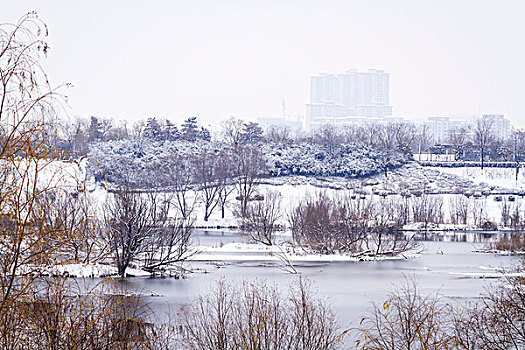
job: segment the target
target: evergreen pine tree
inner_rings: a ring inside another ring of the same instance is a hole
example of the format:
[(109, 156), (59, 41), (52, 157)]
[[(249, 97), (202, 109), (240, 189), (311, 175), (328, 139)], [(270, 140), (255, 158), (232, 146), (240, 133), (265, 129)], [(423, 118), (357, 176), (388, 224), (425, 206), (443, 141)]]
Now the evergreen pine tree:
[(181, 130), (181, 134), (182, 139), (188, 141), (193, 142), (197, 139), (198, 133), (197, 118), (195, 117), (191, 117), (187, 119), (186, 119), (182, 125)]

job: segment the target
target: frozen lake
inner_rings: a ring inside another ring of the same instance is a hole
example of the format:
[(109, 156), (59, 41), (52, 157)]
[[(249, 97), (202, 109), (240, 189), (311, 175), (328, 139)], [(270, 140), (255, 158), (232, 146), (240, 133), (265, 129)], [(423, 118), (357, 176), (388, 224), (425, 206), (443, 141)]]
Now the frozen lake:
[[(483, 274), (493, 274), (500, 270), (515, 267), (520, 263), (520, 259), (516, 257), (477, 253), (472, 250), (482, 247), (488, 236), (484, 234), (470, 234), (448, 233), (442, 241), (427, 241), (421, 242), (425, 250), (419, 258), (401, 260), (333, 263), (312, 263), (296, 266), (303, 277), (310, 279), (321, 297), (328, 299), (343, 327), (356, 326), (373, 302), (382, 303), (394, 286), (403, 283), (404, 276), (417, 279), (423, 293), (438, 291), (444, 296), (460, 301), (478, 296), (484, 288), (492, 283), (498, 283), (499, 279), (487, 278), (479, 278)], [(291, 274), (278, 267), (256, 262), (243, 262), (224, 265), (195, 263), (191, 266), (202, 268), (207, 272), (190, 273), (186, 279), (174, 279), (128, 278), (120, 283), (132, 285), (135, 290), (160, 294), (162, 296), (148, 298), (152, 306), (160, 315), (169, 310), (173, 313), (199, 295), (208, 291), (215, 281), (221, 278), (235, 282), (263, 279), (284, 289), (293, 280), (300, 277), (296, 274)], [(239, 242), (243, 240), (237, 233), (214, 231), (208, 232), (198, 231), (198, 244), (215, 246), (222, 243)]]

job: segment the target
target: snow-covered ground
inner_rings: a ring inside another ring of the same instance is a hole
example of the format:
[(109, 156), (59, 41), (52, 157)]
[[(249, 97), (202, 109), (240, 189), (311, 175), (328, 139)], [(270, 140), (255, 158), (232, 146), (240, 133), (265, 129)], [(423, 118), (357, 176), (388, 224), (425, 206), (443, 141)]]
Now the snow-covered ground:
[(310, 254), (306, 253), (300, 249), (294, 249), (277, 245), (271, 246), (267, 246), (260, 244), (236, 243), (227, 243), (220, 247), (200, 246), (196, 248), (198, 254), (191, 256), (188, 261), (252, 261), (280, 263), (286, 263), (288, 261), (292, 263), (307, 262), (345, 262), (366, 261), (395, 260), (413, 258), (418, 255), (413, 252), (409, 252), (395, 256), (379, 256), (357, 255), (329, 254), (325, 255), (317, 254)]
[(516, 180), (516, 168), (485, 168), (482, 170), (478, 167), (460, 167), (456, 168), (440, 167), (427, 167), (430, 169), (434, 169), (440, 172), (440, 174), (447, 175), (452, 175), (471, 181), (474, 185), (493, 188), (501, 188), (513, 191), (525, 190), (525, 169), (521, 170), (518, 175), (518, 179)]
[[(41, 272), (45, 275), (74, 277), (79, 278), (94, 278), (114, 276), (118, 275), (117, 267), (103, 264), (97, 264), (72, 263), (70, 264), (65, 264), (57, 265), (46, 268)], [(143, 277), (150, 276), (150, 273), (139, 269), (129, 268), (125, 270), (128, 276)]]
[[(433, 229), (476, 229), (472, 222), (468, 225), (450, 225), (450, 206), (456, 196), (469, 195), (469, 205), (479, 211), (488, 220), (499, 224), (501, 220), (502, 206), (506, 203), (512, 208), (518, 207), (522, 212), (525, 208), (524, 198), (515, 194), (525, 188), (525, 171), (520, 174), (517, 182), (514, 178), (514, 170), (502, 168), (487, 168), (482, 171), (478, 168), (456, 168), (422, 167), (415, 163), (411, 163), (390, 172), (388, 176), (378, 175), (363, 179), (349, 179), (338, 177), (322, 177), (288, 176), (263, 179), (257, 189), (258, 193), (264, 195), (270, 191), (279, 192), (281, 200), (281, 217), (278, 224), (288, 226), (288, 215), (299, 202), (309, 197), (315, 197), (321, 192), (330, 197), (352, 195), (365, 195), (367, 199), (381, 200), (386, 193), (388, 198), (402, 198), (400, 194), (416, 194), (427, 193), (440, 197), (443, 202), (443, 212), (446, 223)], [(215, 208), (208, 221), (204, 221), (204, 209), (202, 202), (198, 202), (194, 210), (195, 226), (204, 228), (235, 227), (239, 224), (235, 214), (239, 207), (239, 201), (235, 199), (236, 193), (234, 189), (226, 206), (225, 217), (221, 217), (220, 207)], [(104, 184), (87, 181), (88, 194), (102, 209), (109, 195)], [(409, 229), (418, 229), (420, 225), (415, 224), (405, 227)], [(509, 202), (510, 196), (514, 196), (514, 202)], [(496, 201), (497, 197), (501, 197), (502, 201)]]

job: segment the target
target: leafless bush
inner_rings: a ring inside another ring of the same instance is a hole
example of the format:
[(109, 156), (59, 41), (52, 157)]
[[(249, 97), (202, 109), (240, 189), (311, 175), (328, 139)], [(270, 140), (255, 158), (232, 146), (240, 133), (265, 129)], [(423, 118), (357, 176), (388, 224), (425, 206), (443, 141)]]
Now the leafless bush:
[(368, 229), (368, 222), (365, 220), (359, 220), (356, 218), (365, 215), (363, 204), (350, 205), (346, 205), (343, 201), (332, 199), (323, 193), (319, 193), (316, 198), (308, 198), (299, 204), (292, 212), (289, 218), (293, 236), (296, 243), (304, 247), (326, 254), (332, 254), (336, 252), (357, 252), (362, 250), (361, 245)]
[(386, 302), (382, 306), (374, 305), (370, 315), (363, 318), (357, 332), (356, 347), (360, 349), (390, 349), (400, 350), (423, 349), (449, 349), (455, 346), (450, 317), (452, 310), (450, 306), (445, 303), (435, 294), (421, 295), (416, 283), (407, 281), (405, 285), (390, 294)]
[(443, 222), (443, 201), (442, 197), (431, 195), (424, 194), (418, 197), (413, 197), (411, 200), (412, 206), (413, 222), (420, 222), (424, 224), (425, 230), (431, 222), (437, 224)]
[(452, 224), (468, 224), (468, 219), (469, 213), (471, 209), (470, 200), (466, 197), (462, 195), (453, 195), (449, 200), (449, 216)]
[(487, 212), (486, 201), (482, 199), (476, 199), (473, 204), (472, 211), (473, 222), (477, 227), (482, 228), (483, 226), (487, 221)]
[(508, 226), (510, 222), (510, 213), (511, 207), (510, 209), (510, 204), (507, 199), (508, 198), (504, 198), (502, 202), (501, 202), (499, 206), (501, 211), (501, 223), (504, 227), (508, 227)]
[(127, 296), (110, 284), (100, 283), (91, 287), (87, 287), (72, 280), (52, 277), (53, 278), (40, 278), (31, 291), (31, 297), (17, 301), (17, 307), (11, 310), (12, 319), (17, 319), (18, 327), (12, 338), (10, 333), (0, 339), (0, 348), (5, 349), (104, 349), (162, 349), (168, 340), (168, 333), (161, 327), (153, 324), (149, 308), (136, 296)]
[(520, 252), (525, 252), (525, 233), (521, 232), (511, 232), (500, 236), (496, 242), (491, 244), (490, 246), (492, 249), (496, 249), (501, 251)]
[(282, 217), (281, 206), (282, 197), (280, 192), (276, 191), (267, 191), (264, 196), (264, 199), (260, 201), (253, 201), (249, 203), (246, 209), (245, 215), (240, 217), (242, 229), (256, 242), (264, 244), (269, 246), (275, 243), (274, 233), (279, 229), (278, 222)]
[(523, 215), (523, 211), (521, 208), (521, 202), (514, 202), (513, 206), (511, 206), (510, 213), (510, 224), (513, 229), (521, 229), (525, 228), (525, 215)]
[(478, 299), (463, 305), (447, 303), (436, 294), (422, 296), (416, 283), (411, 281), (394, 291), (382, 306), (375, 305), (370, 315), (363, 317), (359, 328), (350, 330), (354, 332), (356, 348), (363, 349), (466, 349), (472, 350), (481, 349), (500, 350), (525, 348), (525, 290), (523, 286), (523, 278), (509, 278), (502, 285), (492, 286)]
[(522, 279), (510, 278), (505, 286), (494, 287), (488, 290), (479, 301), (468, 304), (459, 312), (455, 320), (455, 329), (457, 344), (464, 349), (489, 349), (493, 350), (520, 349), (525, 348), (525, 291)]
[(245, 281), (241, 287), (234, 287), (223, 280), (217, 282), (216, 286), (209, 294), (201, 296), (187, 309), (183, 310), (183, 321), (186, 332), (184, 347), (188, 349), (215, 349), (219, 350), (236, 349), (280, 349), (323, 350), (339, 348), (339, 329), (333, 313), (324, 301), (317, 298), (313, 292), (309, 283), (300, 279), (290, 286), (289, 297), (282, 296), (276, 286), (272, 287), (261, 282), (249, 283)]
[(409, 237), (401, 230), (403, 222), (403, 220), (397, 216), (400, 211), (405, 213), (409, 210), (401, 204), (395, 199), (385, 199), (380, 200), (373, 205), (369, 214), (371, 218), (368, 222), (368, 229), (365, 242), (367, 249), (374, 254), (379, 255), (396, 255), (415, 248), (419, 245), (413, 239), (413, 237)]
[[(52, 190), (39, 197), (37, 209), (41, 212), (42, 224), (48, 227), (50, 234), (48, 238), (48, 244), (61, 244), (56, 241), (63, 241), (60, 251), (66, 260), (76, 262), (81, 262), (88, 263), (97, 261), (105, 257), (107, 252), (101, 239), (102, 233), (101, 221), (97, 219), (94, 206), (90, 201), (86, 192), (84, 191), (70, 193), (63, 190)], [(64, 241), (65, 236), (69, 239)]]
[(416, 244), (400, 230), (404, 222), (403, 215), (407, 214), (408, 207), (394, 199), (381, 199), (377, 201), (373, 199), (332, 198), (322, 193), (315, 198), (308, 198), (297, 206), (292, 212), (289, 219), (294, 241), (301, 246), (326, 254), (341, 253), (361, 253), (394, 255), (414, 248)]

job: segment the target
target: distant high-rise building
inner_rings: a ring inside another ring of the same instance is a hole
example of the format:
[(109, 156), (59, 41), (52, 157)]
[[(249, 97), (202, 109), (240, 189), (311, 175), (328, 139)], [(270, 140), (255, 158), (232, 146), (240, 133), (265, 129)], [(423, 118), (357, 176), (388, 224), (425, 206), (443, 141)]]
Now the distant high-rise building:
[(350, 70), (343, 74), (322, 74), (310, 77), (310, 102), (307, 106), (307, 112), (306, 114), (307, 122), (336, 122), (340, 121), (346, 117), (361, 117), (378, 118), (392, 115), (392, 106), (389, 105), (389, 74), (381, 70), (370, 69), (366, 72), (359, 72), (355, 70)]
[(491, 131), (498, 140), (506, 140), (509, 136), (510, 127), (510, 123), (506, 118), (505, 120), (504, 115), (483, 114), (482, 118), (489, 121), (491, 124)]
[[(458, 130), (462, 129), (466, 130), (468, 135), (472, 136), (471, 134), (475, 128), (479, 117), (473, 116), (453, 116), (429, 117), (426, 123), (432, 136), (432, 142), (436, 144), (448, 143), (450, 134), (454, 130)], [(508, 139), (510, 131), (510, 124), (509, 120), (505, 119), (503, 115), (492, 115), (486, 114), (481, 116), (482, 119), (488, 120), (491, 126), (491, 133), (499, 140), (504, 140)]]
[(430, 129), (430, 132), (432, 136), (432, 140), (434, 144), (438, 144), (445, 143), (448, 139), (449, 132), (450, 128), (450, 117), (428, 117), (428, 125)]
[(463, 129), (470, 130), (475, 122), (475, 116), (474, 115), (470, 116), (450, 116), (429, 117), (426, 123), (429, 128), (430, 133), (432, 137), (432, 142), (435, 144), (439, 144), (448, 143), (449, 141), (450, 132), (455, 130), (457, 131), (463, 128)]

